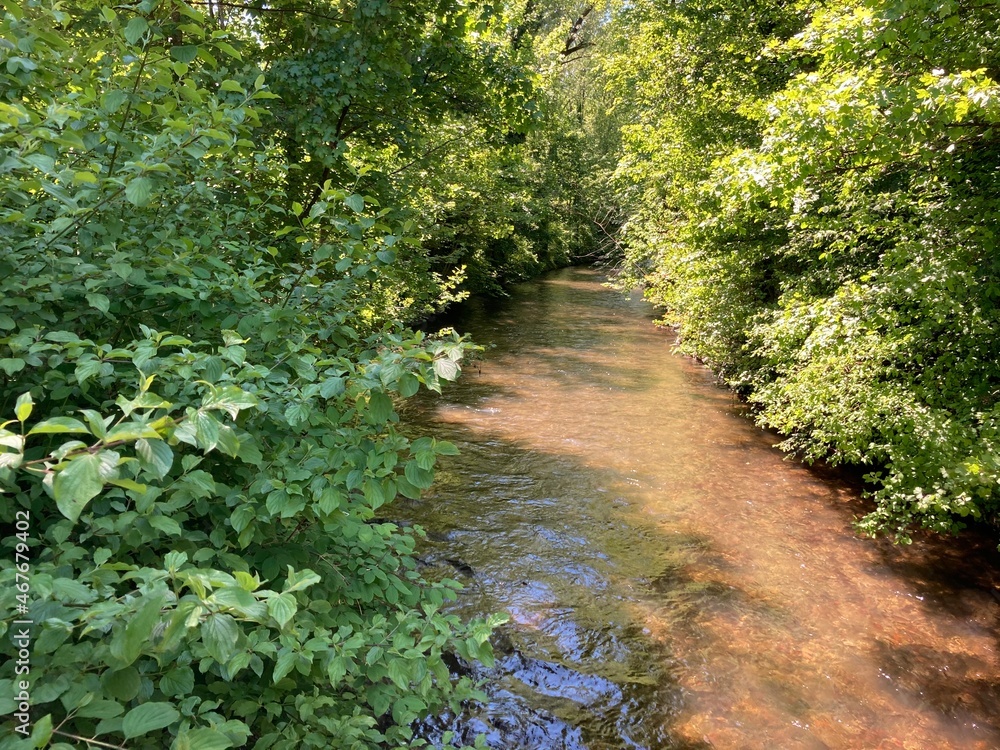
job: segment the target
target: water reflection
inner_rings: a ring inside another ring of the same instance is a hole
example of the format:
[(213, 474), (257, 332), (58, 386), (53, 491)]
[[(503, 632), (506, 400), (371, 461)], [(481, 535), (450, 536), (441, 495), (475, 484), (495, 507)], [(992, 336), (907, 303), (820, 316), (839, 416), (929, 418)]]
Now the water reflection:
[(438, 483), (424, 501), (399, 504), (397, 512), (432, 532), (423, 557), (428, 569), (468, 583), (458, 608), (469, 614), (509, 611), (491, 678), (491, 705), (460, 729), (467, 738), (482, 730), (496, 748), (983, 748), (1000, 748), (998, 606), (988, 593), (997, 563), (981, 548), (972, 564), (956, 546), (925, 541), (905, 549), (854, 537), (849, 522), (860, 506), (854, 489), (786, 460), (769, 446), (774, 440), (738, 416), (738, 408), (703, 368), (670, 353), (671, 335), (650, 325), (650, 309), (603, 289), (595, 271), (571, 269), (522, 287), (502, 307), (471, 309), (460, 327), (494, 348), (444, 398), (422, 401), (405, 416), (414, 430), (427, 429), (458, 444), (463, 454), (443, 464)]

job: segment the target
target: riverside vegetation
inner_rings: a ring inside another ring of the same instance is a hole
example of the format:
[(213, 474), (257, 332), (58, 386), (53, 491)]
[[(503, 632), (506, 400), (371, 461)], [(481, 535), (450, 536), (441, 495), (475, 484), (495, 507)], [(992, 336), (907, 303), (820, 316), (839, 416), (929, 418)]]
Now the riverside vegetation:
[(13, 618), (31, 620), (30, 722), (16, 721), (14, 660), (0, 670), (1, 749), (103, 747), (198, 749), (416, 747), (415, 720), (478, 698), (477, 687), (455, 672), (456, 659), (491, 661), (489, 634), (500, 618), (465, 623), (442, 611), (458, 584), (424, 580), (413, 555), (420, 532), (385, 521), (394, 496), (418, 498), (452, 444), (429, 437), (411, 441), (398, 429), (397, 402), (455, 378), (471, 343), (452, 333), (424, 334), (413, 326), (469, 292), (499, 293), (505, 284), (581, 258), (616, 263), (622, 287), (639, 282), (680, 332), (683, 349), (704, 359), (755, 406), (758, 421), (787, 435), (784, 447), (807, 458), (870, 466), (875, 508), (861, 528), (905, 539), (914, 527), (955, 532), (969, 519), (995, 519), (1000, 478), (997, 224), (1000, 182), (1000, 5), (988, 2), (633, 2), (571, 7), (536, 0), (492, 5), (447, 0), (241, 3), (167, 0), (126, 3), (6, 1), (0, 34), (0, 139), (5, 150), (0, 171), (0, 486), (6, 550), (0, 574), (8, 646)]

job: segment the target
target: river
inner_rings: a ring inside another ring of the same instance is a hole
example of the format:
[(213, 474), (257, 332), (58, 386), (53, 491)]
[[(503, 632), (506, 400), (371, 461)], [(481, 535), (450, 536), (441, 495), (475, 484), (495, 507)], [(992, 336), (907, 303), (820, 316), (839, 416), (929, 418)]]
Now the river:
[(855, 486), (787, 459), (773, 447), (777, 437), (754, 427), (730, 394), (699, 364), (672, 353), (673, 333), (652, 325), (653, 309), (603, 287), (599, 271), (568, 268), (519, 287), (502, 303), (470, 303), (455, 326), (489, 348), (442, 397), (422, 398), (403, 414), (409, 430), (452, 440), (463, 455), (442, 460), (434, 488), (421, 501), (396, 501), (399, 521), (420, 523), (429, 533), (420, 555), (429, 574), (455, 578), (467, 585), (455, 608), (465, 616), (510, 613), (496, 638), (497, 666), (485, 671), (491, 702), (472, 719), (442, 721), (467, 739), (485, 731), (489, 747), (549, 749), (723, 749), (994, 750), (1000, 747), (1000, 617), (998, 561), (989, 539), (919, 539), (908, 548), (856, 536), (850, 522), (865, 509)]

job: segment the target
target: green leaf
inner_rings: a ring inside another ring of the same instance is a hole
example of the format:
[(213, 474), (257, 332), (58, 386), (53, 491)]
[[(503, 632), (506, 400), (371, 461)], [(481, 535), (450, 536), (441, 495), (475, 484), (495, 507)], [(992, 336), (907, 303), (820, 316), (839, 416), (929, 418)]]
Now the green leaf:
[(331, 398), (343, 394), (345, 390), (345, 377), (332, 377), (324, 380), (320, 386), (320, 395), (324, 398)]
[(407, 481), (415, 487), (422, 489), (427, 489), (432, 485), (434, 475), (433, 471), (421, 468), (416, 460), (410, 460), (405, 464), (404, 473)]
[(169, 445), (161, 439), (153, 440), (139, 439), (136, 443), (136, 451), (142, 468), (157, 478), (164, 478), (170, 470), (173, 462), (173, 452)]
[(436, 374), (441, 378), (448, 381), (454, 381), (457, 377), (460, 371), (459, 365), (451, 359), (445, 357), (433, 360), (433, 368)]
[(208, 727), (202, 727), (183, 731), (179, 734), (169, 750), (226, 750), (233, 747), (233, 741), (219, 731)]
[(124, 441), (131, 442), (142, 438), (156, 440), (160, 440), (161, 436), (158, 432), (146, 424), (130, 421), (118, 425), (110, 430), (103, 439), (104, 442)]
[(286, 593), (305, 589), (323, 580), (318, 574), (308, 568), (301, 571), (295, 571), (289, 566), (288, 578), (285, 586), (283, 590)]
[(15, 414), (18, 421), (22, 422), (26, 421), (31, 414), (33, 409), (33, 401), (30, 391), (22, 394), (17, 398), (15, 406)]
[(192, 417), (195, 433), (195, 438), (199, 447), (206, 452), (213, 450), (218, 443), (221, 424), (214, 416), (199, 409)]
[(183, 698), (190, 694), (194, 688), (194, 672), (190, 667), (184, 666), (173, 668), (164, 674), (160, 679), (158, 685), (159, 689), (165, 696), (175, 698)]
[(455, 445), (447, 441), (439, 440), (434, 440), (433, 449), (436, 454), (444, 456), (453, 456), (460, 455), (460, 452)]
[(37, 434), (46, 434), (79, 433), (90, 434), (90, 429), (80, 421), (73, 418), (65, 417), (54, 417), (38, 423), (27, 433), (28, 435)]
[(308, 422), (311, 411), (307, 404), (297, 402), (289, 405), (284, 412), (285, 417), (291, 427), (298, 427)]
[(174, 59), (182, 63), (191, 63), (197, 57), (198, 51), (198, 47), (194, 45), (171, 46), (170, 54)]
[(345, 204), (356, 213), (361, 213), (364, 211), (365, 203), (363, 197), (356, 194), (352, 194), (344, 199)]
[(86, 294), (86, 298), (90, 306), (104, 313), (109, 312), (110, 300), (106, 295), (97, 293)]
[(125, 194), (127, 200), (134, 205), (138, 207), (146, 206), (150, 202), (153, 183), (151, 179), (147, 177), (141, 176), (131, 180), (126, 187)]
[(174, 706), (165, 702), (149, 702), (136, 707), (127, 713), (122, 722), (122, 731), (126, 739), (131, 739), (169, 726), (180, 719), (180, 714)]
[(53, 732), (52, 715), (47, 714), (35, 721), (29, 740), (28, 747), (37, 748), (43, 748), (48, 746)]
[(116, 701), (103, 699), (97, 699), (79, 709), (76, 715), (81, 717), (94, 718), (112, 718), (120, 715), (124, 712), (124, 708)]
[(182, 528), (178, 522), (169, 516), (161, 515), (149, 516), (148, 520), (151, 526), (156, 529), (163, 532), (169, 536), (180, 536), (182, 533)]
[(236, 457), (239, 453), (240, 449), (240, 442), (236, 436), (235, 432), (230, 428), (226, 426), (220, 426), (217, 444), (217, 448), (224, 453), (232, 457)]
[(405, 398), (412, 396), (418, 392), (420, 383), (417, 377), (411, 373), (404, 373), (399, 379), (398, 384), (399, 394)]
[(409, 687), (410, 677), (406, 661), (402, 659), (393, 659), (388, 666), (388, 674), (390, 678), (399, 688), (404, 690)]
[(126, 91), (118, 90), (114, 90), (106, 93), (102, 96), (101, 103), (102, 108), (110, 114), (114, 113), (128, 100), (128, 95)]
[(235, 654), (240, 633), (239, 625), (231, 615), (215, 613), (208, 617), (201, 625), (200, 629), (203, 643), (210, 656), (223, 665)]
[(52, 581), (52, 590), (56, 599), (66, 603), (88, 603), (94, 600), (97, 596), (93, 590), (83, 583), (71, 579), (57, 578)]
[(202, 402), (202, 408), (215, 409), (226, 411), (235, 420), (241, 410), (255, 407), (258, 403), (257, 399), (252, 395), (233, 385), (229, 385), (219, 388), (214, 388), (204, 398)]
[(394, 412), (392, 401), (386, 394), (380, 391), (375, 391), (371, 393), (369, 401), (369, 412), (373, 420), (377, 424), (383, 424), (391, 417)]
[(111, 422), (111, 417), (105, 418), (96, 411), (88, 409), (82, 409), (78, 411), (85, 416), (92, 432), (96, 437), (103, 439), (107, 433), (107, 424)]
[(343, 500), (342, 492), (332, 487), (326, 487), (322, 492), (319, 498), (318, 503), (321, 511), (326, 514), (330, 514), (340, 507)]
[(403, 477), (397, 478), (397, 491), (405, 497), (415, 500), (421, 499), (421, 490), (416, 487)]
[(10, 376), (24, 369), (25, 365), (25, 361), (23, 359), (15, 358), (4, 358), (0, 360), (0, 369), (3, 369), (6, 375)]
[(88, 380), (100, 373), (103, 367), (103, 363), (99, 360), (95, 358), (94, 359), (82, 360), (77, 363), (75, 370), (75, 376), (78, 382), (82, 385)]
[(275, 684), (289, 673), (294, 666), (297, 656), (294, 652), (288, 652), (279, 657), (274, 668), (272, 679)]
[(294, 596), (290, 593), (286, 592), (268, 599), (267, 604), (268, 613), (278, 622), (282, 629), (295, 614), (297, 610), (297, 602)]
[(90, 500), (101, 492), (107, 479), (116, 477), (117, 473), (118, 454), (108, 451), (102, 451), (96, 454), (89, 454), (78, 456), (70, 460), (65, 467), (57, 471), (53, 484), (53, 492), (58, 509), (67, 518), (75, 522)]
[(238, 50), (228, 43), (220, 40), (213, 41), (213, 43), (219, 50), (238, 60), (242, 60), (242, 55)]
[(236, 80), (226, 79), (220, 85), (220, 90), (239, 93), (245, 93), (243, 88)]
[(97, 176), (88, 171), (78, 171), (73, 173), (73, 184), (93, 184), (95, 185), (99, 183)]
[(127, 41), (131, 44), (135, 44), (145, 33), (149, 27), (148, 23), (145, 18), (140, 17), (136, 17), (131, 19), (124, 30), (124, 35)]
[(107, 672), (102, 677), (102, 682), (106, 691), (112, 696), (123, 702), (131, 701), (138, 694), (141, 683), (138, 671), (132, 666), (124, 669)]
[(149, 641), (154, 628), (159, 621), (163, 604), (165, 599), (165, 593), (154, 594), (149, 595), (138, 611), (127, 623), (121, 635), (113, 640), (110, 648), (113, 655), (124, 667), (131, 665), (139, 656)]
[(226, 586), (216, 591), (212, 596), (211, 600), (221, 606), (233, 609), (245, 616), (262, 615), (266, 608), (264, 604), (260, 602), (247, 590), (238, 586)]

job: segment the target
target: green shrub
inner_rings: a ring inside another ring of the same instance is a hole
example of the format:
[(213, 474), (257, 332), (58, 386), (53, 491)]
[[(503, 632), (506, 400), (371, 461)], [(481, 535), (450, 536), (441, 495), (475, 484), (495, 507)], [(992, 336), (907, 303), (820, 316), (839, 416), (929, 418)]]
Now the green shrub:
[[(0, 574), (5, 649), (17, 653), (13, 619), (31, 620), (30, 674), (16, 674), (14, 658), (0, 666), (1, 748), (107, 746), (137, 748), (358, 748), (411, 745), (415, 718), (476, 696), (473, 685), (449, 674), (444, 655), (489, 661), (489, 623), (462, 624), (440, 611), (458, 585), (422, 581), (411, 556), (418, 533), (376, 518), (397, 493), (416, 498), (432, 481), (435, 458), (455, 447), (426, 437), (410, 443), (396, 431), (395, 400), (455, 378), (466, 342), (451, 334), (429, 337), (392, 325), (400, 298), (394, 247), (406, 227), (388, 225), (363, 197), (326, 186), (310, 210), (283, 202), (284, 167), (275, 149), (256, 145), (252, 130), (268, 92), (262, 75), (244, 70), (226, 36), (181, 2), (144, 3), (132, 8), (85, 7), (72, 13), (37, 3), (7, 4), (2, 24), (0, 220), (0, 486), (5, 533)], [(23, 739), (15, 700), (20, 680), (30, 680), (32, 736)]]

